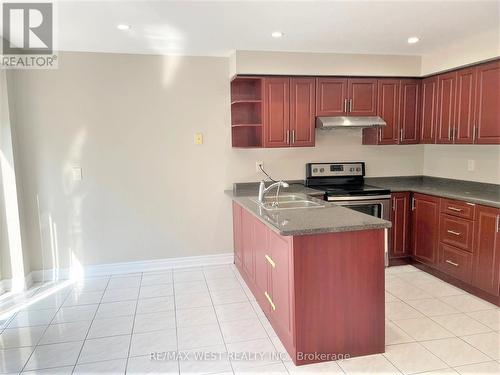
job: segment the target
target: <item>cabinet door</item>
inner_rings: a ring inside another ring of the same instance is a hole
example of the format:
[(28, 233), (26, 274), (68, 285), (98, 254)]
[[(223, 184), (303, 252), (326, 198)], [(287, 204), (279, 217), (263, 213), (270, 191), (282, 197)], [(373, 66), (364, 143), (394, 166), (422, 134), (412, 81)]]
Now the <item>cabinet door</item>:
[(410, 214), (410, 193), (404, 192), (400, 193), (392, 193), (392, 209), (391, 218), (392, 224), (391, 233), (392, 237), (390, 253), (389, 254), (390, 258), (404, 257), (409, 256), (409, 232), (410, 224), (409, 226)]
[(316, 78), (316, 116), (341, 116), (347, 114), (347, 79), (341, 78)]
[(430, 77), (422, 80), (421, 118), (420, 133), (420, 143), (435, 143), (436, 139), (437, 103), (437, 77)]
[(436, 264), (437, 258), (438, 231), (439, 215), (439, 198), (431, 196), (419, 194), (414, 194), (413, 200), (412, 223), (413, 255), (417, 260), (432, 266)]
[(289, 91), (289, 78), (264, 78), (264, 119), (263, 123), (264, 131), (264, 147), (270, 148), (273, 147), (288, 147), (290, 143), (289, 102), (290, 102)]
[(410, 79), (403, 79), (400, 84), (399, 122), (400, 126), (399, 143), (402, 144), (415, 144), (419, 142), (419, 102), (421, 85), (420, 84), (420, 80)]
[(500, 138), (500, 59), (493, 62), (477, 66), (477, 73), (476, 120), (476, 136), (475, 143), (484, 144), (500, 144)]
[(233, 202), (233, 230), (234, 252), (235, 263), (237, 266), (241, 266), (242, 258), (242, 224), (241, 220), (242, 210), (241, 206)]
[(399, 93), (400, 81), (392, 79), (378, 79), (377, 108), (377, 115), (381, 117), (386, 121), (387, 125), (378, 129), (379, 133), (379, 139), (378, 144), (398, 144), (399, 124)]
[(349, 116), (376, 116), (377, 112), (377, 79), (358, 78), (360, 79), (353, 78), (348, 80), (348, 97), (350, 102), (349, 107)]
[(291, 147), (301, 147), (314, 146), (315, 142), (315, 78), (290, 78), (290, 115)]
[(452, 72), (445, 74), (438, 75), (438, 93), (437, 116), (437, 128), (438, 132), (437, 136), (436, 143), (453, 143), (454, 130), (455, 126), (455, 111), (456, 77), (457, 76), (456, 72)]
[(269, 241), (269, 231), (265, 225), (253, 217), (254, 226), (253, 231), (253, 241), (255, 252), (255, 283), (257, 290), (256, 298), (264, 311), (268, 314), (270, 313), (269, 305), (265, 296), (265, 292), (269, 289), (268, 278), (269, 280), (269, 264), (267, 258), (270, 254)]
[(454, 143), (463, 144), (468, 144), (473, 143), (474, 119), (474, 112), (476, 93), (475, 94), (476, 84), (476, 67), (458, 70), (457, 75), (456, 106), (455, 111), (455, 121), (456, 127), (455, 132)]
[(487, 292), (499, 296), (500, 274), (500, 222), (500, 209), (496, 208), (481, 206), (477, 206), (473, 252), (473, 277), (472, 281), (473, 285)]
[(271, 277), (272, 287), (271, 298), (274, 304), (274, 310), (270, 313), (277, 329), (281, 333), (291, 337), (293, 336), (292, 321), (292, 295), (291, 297), (293, 283), (292, 282), (291, 248), (290, 237), (286, 238), (278, 235), (270, 231), (270, 245), (272, 257), (275, 264), (271, 271)]
[(253, 245), (253, 218), (247, 210), (243, 209), (241, 217), (242, 235), (242, 267), (247, 276), (250, 280), (255, 281), (255, 253)]

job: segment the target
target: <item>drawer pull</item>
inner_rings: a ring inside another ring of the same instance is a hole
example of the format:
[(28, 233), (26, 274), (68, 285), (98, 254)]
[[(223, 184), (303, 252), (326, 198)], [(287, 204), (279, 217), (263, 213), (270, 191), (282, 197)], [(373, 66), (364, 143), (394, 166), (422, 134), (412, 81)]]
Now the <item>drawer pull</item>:
[(273, 302), (271, 298), (267, 292), (267, 291), (264, 293), (266, 298), (271, 306), (274, 312), (275, 309), (276, 310), (275, 304)]
[(451, 230), (447, 230), (447, 233), (452, 234), (458, 236), (462, 235), (460, 234), (462, 233)]
[(457, 267), (459, 266), (459, 264), (454, 262), (450, 260), (446, 260), (445, 262), (454, 266)]
[(454, 211), (458, 212), (462, 212), (462, 209), (461, 209), (454, 207), (449, 206), (448, 209)]
[(270, 264), (274, 269), (276, 265), (276, 264), (269, 255), (266, 254), (265, 257), (266, 259)]

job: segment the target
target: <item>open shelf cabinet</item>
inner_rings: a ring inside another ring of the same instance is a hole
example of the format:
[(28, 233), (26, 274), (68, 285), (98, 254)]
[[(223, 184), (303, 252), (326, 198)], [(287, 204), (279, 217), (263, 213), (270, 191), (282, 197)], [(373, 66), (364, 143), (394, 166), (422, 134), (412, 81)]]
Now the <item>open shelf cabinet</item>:
[(262, 138), (263, 134), (262, 127), (262, 101), (263, 91), (262, 78), (256, 77), (237, 77), (231, 83), (231, 115), (232, 137), (232, 147), (255, 148), (262, 147)]

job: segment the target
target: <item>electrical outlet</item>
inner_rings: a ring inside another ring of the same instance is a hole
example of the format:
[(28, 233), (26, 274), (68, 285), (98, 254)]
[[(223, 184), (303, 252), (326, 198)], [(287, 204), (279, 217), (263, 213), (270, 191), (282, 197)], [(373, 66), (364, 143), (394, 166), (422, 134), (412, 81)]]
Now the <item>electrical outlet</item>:
[(264, 166), (264, 162), (262, 161), (257, 161), (256, 164), (256, 170), (257, 172), (261, 172), (261, 167), (263, 170)]
[(474, 171), (475, 167), (475, 160), (469, 159), (467, 163), (467, 170), (470, 171)]

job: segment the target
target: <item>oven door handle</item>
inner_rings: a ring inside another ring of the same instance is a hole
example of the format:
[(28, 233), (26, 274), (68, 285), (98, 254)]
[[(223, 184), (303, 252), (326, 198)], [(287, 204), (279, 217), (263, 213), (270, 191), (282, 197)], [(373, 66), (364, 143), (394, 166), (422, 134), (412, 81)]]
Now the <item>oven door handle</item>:
[(353, 202), (359, 201), (374, 200), (386, 199), (390, 199), (392, 197), (389, 195), (374, 195), (370, 196), (355, 196), (341, 197), (327, 196), (327, 201), (336, 202), (334, 201), (342, 202), (346, 201)]

